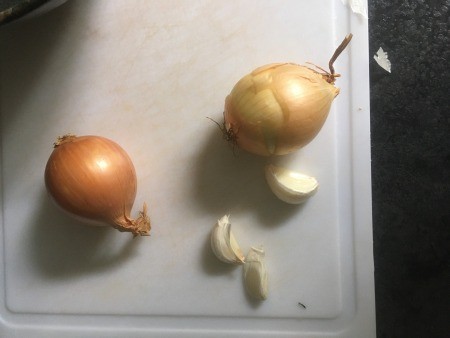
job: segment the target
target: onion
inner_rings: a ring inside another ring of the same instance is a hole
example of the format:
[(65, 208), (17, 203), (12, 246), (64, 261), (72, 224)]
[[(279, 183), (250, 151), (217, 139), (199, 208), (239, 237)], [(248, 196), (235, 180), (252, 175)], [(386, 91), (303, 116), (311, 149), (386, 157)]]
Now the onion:
[(239, 80), (225, 100), (224, 121), (221, 127), (226, 139), (236, 146), (254, 154), (266, 156), (288, 154), (304, 146), (313, 140), (323, 126), (329, 113), (332, 102), (339, 93), (339, 89), (334, 86), (335, 78), (341, 75), (335, 73), (333, 66), (334, 61), (350, 42), (352, 36), (350, 33), (336, 50), (329, 63), (330, 73), (316, 66), (320, 71), (308, 67), (290, 63), (279, 63), (269, 64), (258, 68)]
[(147, 208), (145, 203), (139, 217), (135, 220), (130, 218), (130, 213), (136, 196), (137, 184), (135, 169), (131, 160), (126, 152), (116, 143), (106, 138), (98, 136), (84, 136), (78, 137), (72, 134), (68, 134), (58, 138), (54, 145), (54, 149), (47, 163), (45, 170), (45, 183), (47, 190), (57, 205), (70, 214), (85, 221), (91, 225), (109, 225), (122, 232), (130, 232), (135, 236), (139, 235), (144, 236), (149, 234), (151, 226), (147, 213)]

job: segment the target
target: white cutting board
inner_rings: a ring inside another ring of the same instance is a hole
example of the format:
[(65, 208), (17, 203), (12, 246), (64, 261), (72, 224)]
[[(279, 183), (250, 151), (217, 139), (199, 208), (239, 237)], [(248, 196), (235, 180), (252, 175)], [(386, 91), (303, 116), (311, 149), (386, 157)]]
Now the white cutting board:
[[(2, 247), (0, 337), (244, 337), (248, 336), (339, 337), (375, 337), (370, 178), (369, 97), (367, 20), (353, 13), (338, 0), (246, 1), (202, 1), (163, 0), (157, 1), (73, 1), (44, 16), (1, 29), (1, 47)], [(341, 91), (319, 136), (299, 153), (279, 158), (260, 158), (240, 151), (235, 156), (215, 124), (205, 117), (221, 120), (225, 96), (242, 76), (258, 66), (273, 62), (312, 62), (325, 68), (335, 48), (349, 31), (355, 36), (334, 67), (343, 76), (336, 82)], [(66, 216), (49, 201), (43, 184), (43, 171), (56, 136), (66, 133), (103, 135), (117, 141), (132, 157), (138, 174), (138, 191), (133, 216), (146, 200), (153, 227), (151, 237), (134, 239), (113, 229), (89, 228)], [(217, 219), (229, 212), (236, 237), (245, 252), (253, 245), (264, 245), (269, 273), (269, 298), (261, 303), (251, 301), (244, 293), (241, 267), (231, 267), (217, 261), (209, 248), (209, 232)], [(303, 206), (287, 205), (275, 198), (264, 181), (263, 164), (272, 162), (315, 176), (321, 185), (318, 193)]]

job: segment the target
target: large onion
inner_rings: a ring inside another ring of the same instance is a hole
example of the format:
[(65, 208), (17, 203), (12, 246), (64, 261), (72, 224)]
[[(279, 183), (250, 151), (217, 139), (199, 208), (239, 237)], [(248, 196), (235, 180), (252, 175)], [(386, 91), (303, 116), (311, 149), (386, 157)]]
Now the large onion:
[(332, 102), (339, 93), (339, 89), (334, 86), (335, 78), (340, 76), (334, 72), (333, 63), (338, 56), (345, 48), (353, 36), (349, 34), (335, 52), (329, 63), (330, 73), (323, 70), (318, 71), (309, 67), (290, 63), (278, 63), (266, 65), (256, 69), (238, 81), (225, 101), (224, 120), (222, 130), (229, 141), (241, 148), (255, 154), (267, 156), (272, 155), (283, 155), (294, 151), (308, 144), (320, 131), (329, 113)]
[(45, 169), (45, 183), (47, 190), (56, 203), (65, 211), (94, 225), (110, 225), (120, 231), (125, 232), (131, 232), (134, 236), (141, 235), (149, 235), (150, 225), (145, 202), (143, 209), (137, 219), (130, 219), (130, 213), (135, 199), (137, 188), (137, 180), (134, 165), (126, 152), (116, 143), (106, 138), (98, 136), (85, 136), (79, 137), (69, 134), (58, 138)]

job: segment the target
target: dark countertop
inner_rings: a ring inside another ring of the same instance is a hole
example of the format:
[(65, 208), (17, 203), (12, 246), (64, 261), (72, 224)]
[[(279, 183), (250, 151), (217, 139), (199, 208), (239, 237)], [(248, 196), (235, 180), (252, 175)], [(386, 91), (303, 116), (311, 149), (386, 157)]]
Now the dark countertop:
[(392, 63), (392, 74), (387, 73), (372, 60), (370, 65), (373, 202), (373, 218), (377, 319), (377, 338), (418, 337), (450, 337), (450, 329), (450, 128), (450, 33), (449, 0), (417, 0), (413, 1), (369, 0), (369, 19), (370, 55), (374, 55), (380, 46), (387, 52)]
[(50, 0), (0, 0), (0, 24), (4, 24), (19, 18), (33, 11)]
[(51, 10), (63, 4), (67, 0), (0, 0), (0, 26), (19, 19), (26, 17), (31, 17), (35, 15), (41, 14)]

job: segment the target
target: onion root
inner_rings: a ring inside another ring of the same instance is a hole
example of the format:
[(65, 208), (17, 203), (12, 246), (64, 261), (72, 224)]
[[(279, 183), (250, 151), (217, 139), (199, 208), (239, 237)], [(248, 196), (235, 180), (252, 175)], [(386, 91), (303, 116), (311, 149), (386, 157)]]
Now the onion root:
[(139, 211), (139, 217), (135, 219), (130, 219), (132, 218), (127, 217), (125, 213), (124, 214), (123, 220), (117, 220), (113, 227), (121, 232), (131, 232), (134, 237), (139, 236), (150, 236), (151, 225), (150, 220), (147, 214), (147, 205), (148, 204), (144, 203), (142, 211)]

